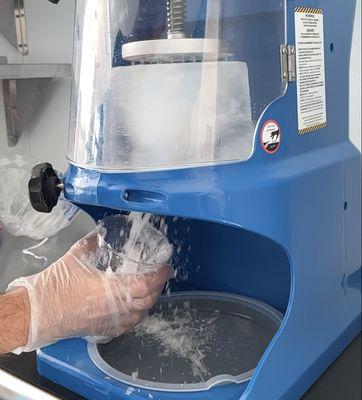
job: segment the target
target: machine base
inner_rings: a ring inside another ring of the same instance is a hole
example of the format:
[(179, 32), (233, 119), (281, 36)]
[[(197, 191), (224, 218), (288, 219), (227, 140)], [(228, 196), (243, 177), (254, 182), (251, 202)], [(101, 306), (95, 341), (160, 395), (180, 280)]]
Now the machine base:
[(55, 383), (67, 388), (76, 393), (90, 400), (161, 400), (239, 400), (248, 385), (248, 382), (239, 385), (231, 384), (220, 386), (207, 391), (186, 393), (185, 394), (177, 393), (156, 392), (126, 385), (107, 376), (94, 365), (88, 354), (86, 342), (80, 339), (70, 339), (37, 351), (37, 366), (39, 374)]
[[(90, 400), (126, 400), (131, 399), (140, 400), (237, 400), (249, 398), (246, 393), (248, 382), (240, 385), (232, 384), (216, 387), (208, 391), (185, 393), (171, 393), (150, 391), (128, 386), (107, 376), (94, 365), (88, 354), (86, 342), (80, 339), (70, 339), (37, 351), (37, 366), (39, 374), (55, 383), (60, 385)], [(324, 371), (361, 331), (361, 316), (359, 316), (333, 343), (308, 369), (296, 383), (285, 381), (285, 395), (282, 399), (296, 399), (300, 397), (301, 392), (305, 392)]]

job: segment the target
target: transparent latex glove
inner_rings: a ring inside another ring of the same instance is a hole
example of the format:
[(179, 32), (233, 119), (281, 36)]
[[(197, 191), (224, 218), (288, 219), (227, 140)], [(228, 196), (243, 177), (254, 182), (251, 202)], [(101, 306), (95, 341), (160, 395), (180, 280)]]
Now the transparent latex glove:
[(30, 319), (28, 341), (25, 347), (16, 349), (14, 353), (28, 352), (65, 338), (90, 336), (101, 337), (118, 337), (137, 324), (157, 300), (167, 280), (173, 276), (173, 271), (169, 266), (165, 266), (152, 273), (138, 275), (107, 273), (90, 266), (92, 254), (96, 246), (96, 233), (92, 233), (76, 243), (65, 255), (41, 273), (28, 277), (17, 279), (8, 286), (8, 292), (20, 287), (25, 287), (29, 296), (30, 312)]

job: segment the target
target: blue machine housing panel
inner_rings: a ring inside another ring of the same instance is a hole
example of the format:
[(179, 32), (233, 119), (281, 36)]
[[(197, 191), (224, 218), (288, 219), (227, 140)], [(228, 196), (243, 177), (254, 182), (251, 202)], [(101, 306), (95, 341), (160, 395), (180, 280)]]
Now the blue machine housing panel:
[[(38, 351), (38, 370), (40, 374), (49, 378), (54, 382), (71, 389), (81, 395), (90, 400), (118, 400), (122, 399), (127, 400), (214, 400), (219, 399), (238, 400), (242, 392), (248, 384), (237, 385), (235, 384), (230, 384), (214, 388), (208, 391), (193, 393), (175, 393), (157, 392), (135, 388), (129, 386), (106, 376), (93, 364), (88, 354), (86, 342), (80, 339), (74, 339), (62, 342), (60, 345), (54, 345), (42, 350)], [(64, 354), (68, 355), (65, 360)]]
[[(361, 182), (360, 153), (349, 141), (348, 109), (349, 61), (355, 6), (355, 1), (335, 0), (288, 0), (287, 21), (288, 44), (294, 44), (294, 8), (298, 6), (324, 9), (327, 107), (328, 127), (311, 134), (299, 136), (297, 124), (296, 85), (290, 84), (285, 95), (271, 104), (260, 119), (256, 132), (254, 153), (247, 162), (225, 165), (146, 173), (104, 174), (71, 166), (65, 180), (65, 195), (96, 218), (112, 210), (142, 211), (161, 215), (183, 217), (192, 222), (195, 237), (190, 236), (193, 254), (189, 265), (202, 266), (197, 274), (190, 266), (190, 281), (183, 284), (203, 289), (222, 290), (257, 296), (284, 311), (287, 300), (286, 315), (281, 326), (261, 360), (247, 388), (217, 388), (220, 392), (205, 393), (191, 398), (234, 400), (298, 399), (361, 330), (361, 196), (357, 182)], [(39, 370), (43, 375), (93, 399), (129, 399), (122, 394), (115, 395), (112, 390), (120, 385), (101, 377), (94, 366), (86, 364), (85, 345), (80, 341), (69, 341), (50, 347), (39, 353)], [(259, 140), (260, 128), (269, 119), (277, 120), (282, 130), (281, 148), (272, 156), (261, 148)], [(104, 393), (95, 398), (92, 393), (92, 384), (96, 393)], [(148, 393), (136, 394), (142, 400)], [(330, 43), (334, 43), (334, 52), (330, 51)], [(162, 398), (160, 394), (155, 394), (155, 399)]]

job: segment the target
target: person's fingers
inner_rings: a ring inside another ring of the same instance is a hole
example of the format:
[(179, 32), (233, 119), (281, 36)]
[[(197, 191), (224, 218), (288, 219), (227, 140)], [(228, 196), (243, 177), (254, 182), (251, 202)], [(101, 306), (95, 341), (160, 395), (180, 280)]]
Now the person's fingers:
[(96, 231), (92, 231), (84, 237), (77, 242), (71, 249), (77, 253), (89, 254), (87, 253), (89, 253), (96, 250), (97, 246), (97, 235)]
[(131, 315), (131, 319), (130, 317), (129, 324), (127, 325), (133, 326), (137, 325), (145, 316), (145, 312), (142, 310), (140, 311), (132, 312)]
[(148, 310), (153, 307), (153, 306), (157, 301), (162, 291), (163, 287), (163, 285), (162, 285), (155, 291), (145, 297), (141, 298), (134, 298), (129, 306), (131, 309), (136, 310)]
[(107, 332), (102, 331), (102, 335), (107, 336), (113, 337), (117, 337), (123, 334), (128, 331), (134, 327), (139, 323), (147, 316), (147, 312), (141, 311), (134, 311), (122, 318), (117, 326), (113, 326), (108, 329)]
[(144, 311), (142, 310), (134, 310), (136, 311), (132, 311), (125, 315), (121, 315), (121, 316), (118, 321), (118, 322), (114, 327), (117, 331), (120, 327), (129, 326), (133, 326), (139, 323), (141, 319), (142, 319), (144, 315)]
[(163, 266), (156, 271), (151, 273), (132, 275), (125, 275), (122, 280), (125, 287), (127, 287), (129, 293), (132, 298), (143, 298), (156, 291), (158, 287), (163, 286), (167, 281), (173, 277), (173, 271), (171, 267), (167, 266)]
[(134, 312), (132, 313), (133, 315), (132, 319), (129, 324), (128, 324), (124, 326), (124, 331), (122, 334), (126, 333), (127, 332), (139, 324), (148, 314), (148, 312), (146, 311), (141, 311), (137, 312)]
[(65, 255), (65, 259), (71, 257), (75, 259), (77, 264), (82, 267), (92, 267), (96, 268), (97, 266), (91, 264), (92, 256), (96, 250), (98, 245), (97, 240), (97, 235), (95, 231), (93, 231), (73, 245), (69, 252)]

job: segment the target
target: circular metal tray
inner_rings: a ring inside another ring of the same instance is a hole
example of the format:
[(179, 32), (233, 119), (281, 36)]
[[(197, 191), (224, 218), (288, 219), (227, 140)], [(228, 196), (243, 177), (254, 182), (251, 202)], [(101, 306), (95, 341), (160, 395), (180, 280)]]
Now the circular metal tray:
[(250, 379), (256, 366), (281, 323), (283, 316), (278, 311), (264, 303), (243, 296), (210, 292), (181, 292), (166, 296), (162, 296), (145, 321), (124, 335), (106, 344), (88, 344), (89, 355), (96, 366), (109, 376), (130, 385), (150, 390), (176, 392), (204, 391), (217, 385), (229, 383), (242, 383)]
[(195, 61), (217, 61), (234, 55), (228, 43), (216, 39), (182, 38), (176, 39), (165, 39), (131, 42), (127, 43), (122, 46), (122, 59), (133, 62), (149, 62), (153, 63), (159, 61), (170, 62)]

